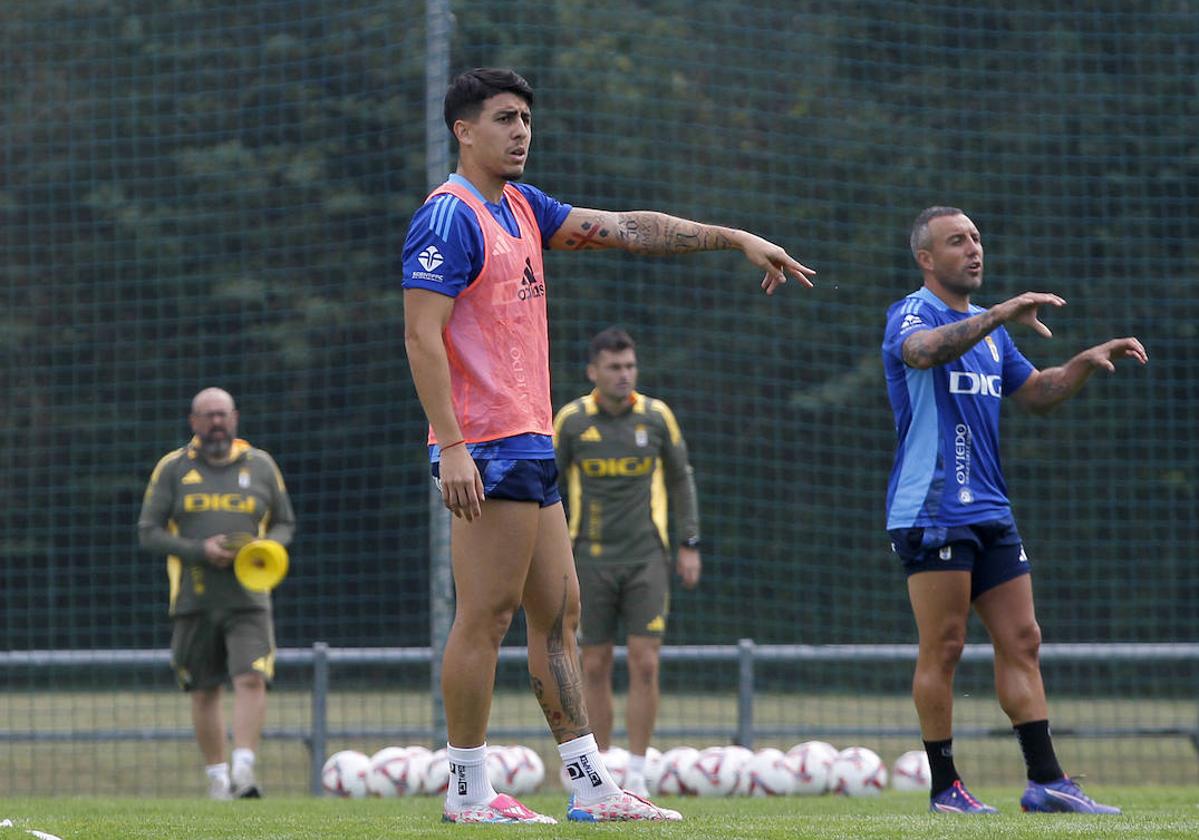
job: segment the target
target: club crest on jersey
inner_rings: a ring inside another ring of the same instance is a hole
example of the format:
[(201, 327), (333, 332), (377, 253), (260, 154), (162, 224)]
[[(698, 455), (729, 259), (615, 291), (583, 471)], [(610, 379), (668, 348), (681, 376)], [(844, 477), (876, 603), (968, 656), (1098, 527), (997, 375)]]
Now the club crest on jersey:
[(999, 362), (1000, 358), (996, 343), (990, 335), (984, 337), (985, 344), (986, 343), (995, 362)]
[(249, 470), (245, 469), (239, 470), (238, 483), (240, 488), (247, 489), (251, 486), (251, 478)]
[(963, 487), (959, 489), (958, 497), (960, 504), (971, 504), (974, 500), (972, 491), (967, 487)]
[(939, 553), (939, 558), (944, 561), (949, 561), (952, 557), (952, 546), (947, 545), (940, 548)]
[(645, 426), (639, 424), (635, 429), (635, 442), (638, 447), (646, 447), (648, 444), (648, 432)]
[(435, 246), (431, 245), (421, 251), (417, 258), (420, 263), (426, 272), (432, 272), (442, 264), (444, 260), (438, 249)]

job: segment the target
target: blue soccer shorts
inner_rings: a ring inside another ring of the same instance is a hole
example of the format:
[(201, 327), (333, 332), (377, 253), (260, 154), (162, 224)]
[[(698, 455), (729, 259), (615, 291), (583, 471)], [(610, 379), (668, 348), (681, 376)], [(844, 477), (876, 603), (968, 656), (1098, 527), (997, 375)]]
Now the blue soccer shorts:
[(989, 589), (1032, 571), (1013, 518), (1008, 517), (1000, 520), (946, 528), (931, 527), (888, 530), (893, 551), (900, 556), (906, 576), (924, 572), (954, 570), (971, 572), (971, 598), (972, 602)]
[[(474, 459), (483, 483), (485, 499), (521, 501), (536, 501), (541, 508), (548, 507), (561, 501), (558, 485), (558, 470), (554, 459)], [(432, 474), (440, 488), (439, 471), (439, 462), (431, 463)]]

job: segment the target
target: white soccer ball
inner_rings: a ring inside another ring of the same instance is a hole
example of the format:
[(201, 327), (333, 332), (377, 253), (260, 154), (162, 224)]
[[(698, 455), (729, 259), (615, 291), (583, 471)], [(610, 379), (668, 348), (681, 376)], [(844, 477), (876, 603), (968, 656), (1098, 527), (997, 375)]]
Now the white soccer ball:
[(545, 774), (544, 764), (538, 754), (530, 748), (522, 745), (490, 747), (487, 754), (487, 769), (492, 786), (497, 792), (518, 795), (528, 794), (536, 790), (544, 780)]
[(850, 747), (840, 752), (831, 769), (830, 788), (833, 793), (850, 796), (877, 796), (887, 785), (887, 770), (885, 765), (876, 753), (864, 747)]
[(739, 745), (728, 745), (721, 747), (725, 754), (725, 760), (737, 768), (738, 780), (737, 786), (734, 791), (734, 795), (748, 795), (749, 778), (748, 773), (748, 767), (755, 755), (754, 751)]
[(899, 791), (918, 791), (929, 792), (931, 785), (931, 772), (927, 753), (923, 750), (913, 750), (904, 753), (894, 762), (892, 776), (892, 787)]
[(682, 782), (699, 796), (729, 796), (736, 792), (745, 762), (743, 755), (735, 751), (729, 753), (725, 747), (711, 747), (701, 751), (698, 756), (681, 775)]
[(381, 749), (370, 758), (370, 769), (367, 780), (369, 794), (385, 798), (415, 795), (420, 792), (421, 778), (424, 767), (430, 759), (431, 753), (427, 748), (421, 746), (401, 747), (394, 746)]
[(783, 752), (774, 748), (767, 748), (757, 752), (742, 771), (742, 790), (745, 795), (754, 796), (771, 796), (788, 795), (793, 792), (795, 784), (795, 775), (792, 764)]
[(419, 780), (420, 786), (419, 793), (427, 795), (445, 795), (447, 791), (449, 782), (449, 770), (448, 753), (444, 747), (431, 753), (428, 762), (422, 766)]
[(614, 746), (600, 753), (604, 764), (616, 785), (623, 789), (627, 783), (629, 758), (629, 752), (623, 748)]
[(690, 767), (699, 756), (699, 751), (691, 747), (678, 747), (666, 751), (654, 762), (647, 761), (645, 777), (648, 788), (653, 795), (695, 795), (696, 791), (688, 786), (683, 779), (683, 774), (689, 771)]
[(370, 772), (370, 759), (362, 753), (352, 750), (342, 750), (330, 756), (323, 765), (321, 778), (324, 790), (332, 795), (344, 798), (365, 798), (368, 794), (367, 778)]
[(831, 767), (840, 752), (833, 746), (824, 741), (806, 741), (794, 746), (787, 752), (786, 757), (794, 777), (793, 792), (797, 794), (816, 795), (826, 793), (830, 786)]
[(654, 769), (650, 769), (660, 763), (662, 759), (662, 752), (651, 746), (646, 749), (644, 769), (643, 770), (643, 779), (645, 779), (648, 787), (648, 779), (652, 772), (661, 772)]

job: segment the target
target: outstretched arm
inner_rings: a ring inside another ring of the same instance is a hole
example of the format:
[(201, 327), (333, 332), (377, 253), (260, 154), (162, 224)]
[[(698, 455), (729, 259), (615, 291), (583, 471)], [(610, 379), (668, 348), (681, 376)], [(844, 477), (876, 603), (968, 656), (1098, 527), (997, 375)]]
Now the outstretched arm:
[(1051, 337), (1051, 332), (1037, 317), (1038, 307), (1043, 305), (1064, 306), (1065, 300), (1054, 294), (1027, 292), (995, 306), (980, 314), (956, 323), (914, 333), (905, 340), (902, 346), (903, 359), (908, 366), (922, 370), (941, 365), (959, 358), (1000, 325), (1010, 321), (1027, 325), (1045, 337)]
[(1139, 340), (1133, 337), (1112, 340), (1079, 353), (1063, 365), (1041, 371), (1034, 371), (1025, 382), (1012, 396), (1021, 407), (1035, 413), (1047, 413), (1061, 403), (1078, 393), (1086, 382), (1095, 371), (1101, 369), (1112, 372), (1116, 369), (1115, 362), (1124, 358), (1131, 358), (1143, 365), (1147, 363), (1147, 352)]
[(620, 249), (643, 255), (669, 255), (712, 250), (741, 250), (749, 261), (765, 271), (762, 288), (769, 294), (786, 282), (788, 273), (806, 286), (811, 287), (810, 277), (816, 273), (789, 256), (784, 249), (766, 240), (742, 230), (705, 224), (652, 211), (614, 212), (575, 207), (549, 242), (550, 248), (571, 250)]

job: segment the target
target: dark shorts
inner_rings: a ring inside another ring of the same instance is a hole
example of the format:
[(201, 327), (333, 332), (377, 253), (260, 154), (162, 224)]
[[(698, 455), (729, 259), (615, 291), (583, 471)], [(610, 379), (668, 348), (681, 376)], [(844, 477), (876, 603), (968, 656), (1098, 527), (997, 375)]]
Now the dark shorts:
[(232, 676), (253, 672), (259, 673), (270, 683), (274, 675), (275, 644), (271, 612), (267, 610), (237, 610), (220, 613), (183, 615), (175, 617), (171, 643), (171, 663), (180, 686), (185, 691), (210, 689), (221, 685)]
[(950, 528), (916, 528), (888, 530), (894, 552), (900, 556), (907, 577), (922, 572), (955, 570), (969, 571), (971, 575), (971, 600), (1001, 584), (1032, 571), (1013, 519), (1006, 519)]
[[(557, 480), (558, 472), (554, 459), (525, 460), (521, 459), (476, 459), (475, 463), (483, 482), (485, 499), (521, 501), (536, 501), (543, 509), (561, 501)], [(440, 488), (439, 473), (439, 463), (431, 463), (432, 474)]]
[(669, 606), (670, 567), (665, 556), (659, 560), (636, 564), (609, 564), (587, 563), (577, 566), (581, 596), (580, 645), (611, 644), (616, 639), (618, 619), (623, 619), (627, 635), (655, 638), (661, 638), (665, 632)]

